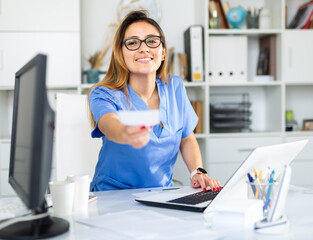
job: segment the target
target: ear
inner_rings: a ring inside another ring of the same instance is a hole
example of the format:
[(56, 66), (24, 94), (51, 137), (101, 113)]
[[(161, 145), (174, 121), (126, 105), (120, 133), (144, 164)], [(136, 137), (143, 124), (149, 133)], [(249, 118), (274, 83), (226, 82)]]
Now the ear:
[(162, 61), (166, 60), (165, 59), (165, 54), (166, 56), (165, 52), (166, 54), (165, 48), (162, 48)]

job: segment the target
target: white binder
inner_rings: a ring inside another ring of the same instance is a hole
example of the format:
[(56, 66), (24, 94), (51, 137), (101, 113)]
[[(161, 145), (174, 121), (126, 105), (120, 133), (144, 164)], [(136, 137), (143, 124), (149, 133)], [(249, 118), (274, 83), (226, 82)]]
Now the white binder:
[(247, 36), (211, 36), (209, 42), (209, 78), (210, 82), (214, 82), (218, 83), (223, 82), (247, 82), (247, 75), (248, 41)]
[(187, 55), (188, 71), (187, 81), (203, 81), (204, 79), (204, 54), (203, 33), (203, 27), (199, 25), (189, 27), (184, 33), (185, 47), (185, 51)]

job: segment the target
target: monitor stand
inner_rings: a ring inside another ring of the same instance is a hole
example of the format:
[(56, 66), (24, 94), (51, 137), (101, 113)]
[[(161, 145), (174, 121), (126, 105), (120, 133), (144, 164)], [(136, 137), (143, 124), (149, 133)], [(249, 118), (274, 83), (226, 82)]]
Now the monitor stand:
[[(63, 219), (57, 217), (53, 217), (49, 215), (46, 215), (42, 218), (33, 220), (29, 220), (23, 221), (23, 216), (20, 221), (14, 223), (0, 230), (0, 239), (38, 239), (47, 238), (59, 235), (68, 231), (69, 229), (69, 222)], [(43, 210), (47, 213), (47, 208)], [(38, 212), (34, 215), (39, 214)]]

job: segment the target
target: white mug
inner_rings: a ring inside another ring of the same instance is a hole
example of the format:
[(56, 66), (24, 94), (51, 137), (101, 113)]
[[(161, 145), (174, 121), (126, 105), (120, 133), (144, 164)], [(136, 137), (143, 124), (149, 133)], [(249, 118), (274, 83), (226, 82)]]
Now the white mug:
[(73, 205), (73, 200), (75, 187), (75, 183), (74, 182), (64, 181), (56, 181), (54, 182), (50, 182), (49, 184), (52, 198), (54, 215), (60, 216), (64, 215), (68, 215), (72, 213)]
[(88, 175), (70, 175), (72, 176), (67, 176), (67, 181), (70, 182), (75, 183), (75, 188), (73, 202), (73, 211), (76, 212), (84, 211), (88, 210), (88, 203), (89, 193), (90, 183), (90, 179)]

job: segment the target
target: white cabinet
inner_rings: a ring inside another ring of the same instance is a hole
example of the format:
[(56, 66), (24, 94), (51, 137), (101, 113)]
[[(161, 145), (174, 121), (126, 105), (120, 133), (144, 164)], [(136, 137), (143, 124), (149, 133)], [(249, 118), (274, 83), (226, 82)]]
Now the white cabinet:
[(0, 173), (0, 195), (11, 195), (14, 193), (8, 183), (9, 159), (10, 151), (7, 146), (10, 142), (13, 106), (13, 101), (15, 77), (15, 73), (22, 67), (32, 58), (39, 53), (46, 54), (48, 57), (46, 77), (47, 77), (47, 86), (49, 90), (48, 97), (53, 108), (55, 91), (73, 91), (78, 92), (81, 81), (80, 22), (80, 0), (0, 0), (0, 160), (1, 164)]
[(80, 11), (80, 0), (29, 0), (25, 1), (21, 0), (0, 0), (0, 31), (79, 31), (80, 27), (79, 15)]
[(205, 166), (210, 176), (214, 178), (219, 179), (223, 185), (229, 178), (256, 147), (265, 146), (269, 145), (282, 143), (281, 137), (237, 137), (232, 137), (225, 138), (221, 137), (217, 137), (209, 139), (208, 150), (208, 157)]
[(0, 51), (1, 55), (0, 72), (0, 86), (14, 86), (15, 78), (15, 73), (27, 62), (37, 54), (40, 53), (47, 54), (48, 58), (47, 69), (47, 83), (48, 87), (63, 86), (78, 86), (80, 83), (80, 36), (79, 32), (64, 32), (60, 33), (50, 32), (0, 32)]
[(312, 62), (309, 56), (313, 56), (313, 47), (312, 49), (313, 37), (312, 30), (299, 30), (297, 31), (286, 31), (285, 36), (285, 47), (284, 51), (286, 58), (286, 64), (285, 68), (286, 78), (286, 82), (302, 84), (300, 83), (309, 83), (313, 84), (313, 73)]
[(292, 184), (304, 186), (311, 187), (313, 186), (313, 177), (312, 173), (313, 167), (313, 155), (312, 151), (313, 147), (313, 134), (307, 134), (303, 136), (287, 136), (285, 140), (286, 142), (290, 142), (300, 140), (307, 139), (309, 140), (308, 144), (304, 147), (303, 151), (297, 156), (296, 157), (291, 164), (292, 170), (292, 175), (291, 182)]

